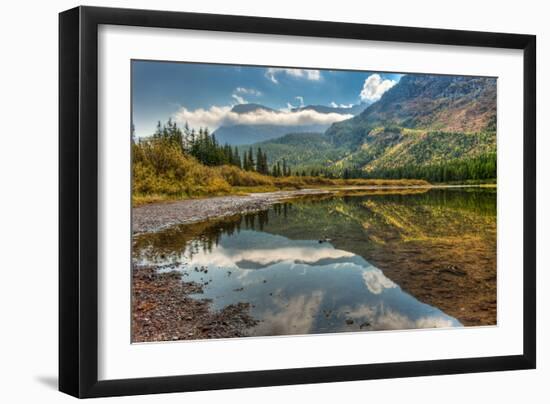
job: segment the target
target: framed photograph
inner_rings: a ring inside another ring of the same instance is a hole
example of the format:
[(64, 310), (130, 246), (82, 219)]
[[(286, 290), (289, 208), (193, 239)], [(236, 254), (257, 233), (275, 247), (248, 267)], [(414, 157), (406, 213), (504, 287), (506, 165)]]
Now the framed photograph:
[(527, 35), (157, 11), (80, 7), (60, 13), (60, 256), (59, 389), (78, 398), (418, 376), (536, 368), (535, 195), (536, 39)]

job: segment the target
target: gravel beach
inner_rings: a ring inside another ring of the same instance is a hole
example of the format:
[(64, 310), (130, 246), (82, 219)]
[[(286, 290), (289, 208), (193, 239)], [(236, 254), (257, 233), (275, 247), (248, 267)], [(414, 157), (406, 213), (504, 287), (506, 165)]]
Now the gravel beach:
[(132, 208), (132, 228), (134, 233), (154, 232), (178, 224), (186, 224), (198, 222), (211, 218), (218, 218), (238, 214), (248, 213), (265, 209), (273, 204), (284, 200), (302, 196), (327, 194), (335, 192), (319, 189), (301, 189), (303, 190), (282, 191), (252, 194), (241, 196), (234, 195), (201, 199), (190, 199), (172, 202), (159, 203), (140, 206)]

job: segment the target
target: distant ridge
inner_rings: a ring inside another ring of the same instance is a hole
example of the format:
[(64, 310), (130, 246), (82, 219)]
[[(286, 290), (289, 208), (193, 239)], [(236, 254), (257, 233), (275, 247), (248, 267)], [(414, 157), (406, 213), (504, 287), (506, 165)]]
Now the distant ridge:
[[(278, 138), (289, 133), (300, 133), (323, 132), (331, 125), (329, 124), (283, 125), (261, 124), (237, 124), (235, 125), (223, 125), (216, 130), (214, 134), (220, 143), (228, 143), (232, 145), (239, 145), (255, 143)], [(296, 112), (312, 110), (322, 114), (336, 113), (341, 114), (350, 114), (362, 112), (366, 108), (366, 104), (359, 104), (350, 108), (334, 107), (318, 105), (314, 105), (292, 109), (291, 112)], [(248, 114), (260, 111), (264, 111), (278, 114), (283, 112), (255, 103), (248, 103), (246, 104), (238, 104), (232, 107), (231, 111), (238, 114)]]
[(239, 114), (243, 114), (253, 112), (260, 110), (262, 110), (270, 112), (280, 112), (276, 110), (259, 104), (253, 103), (247, 103), (245, 104), (238, 104), (232, 107), (231, 111)]
[(296, 144), (300, 139), (295, 135), (282, 137), (276, 141), (263, 141), (260, 146), (270, 156), (279, 157), (285, 154), (286, 161), (296, 161), (298, 169), (316, 167), (326, 168), (337, 172), (347, 168), (378, 172), (403, 168), (419, 167), (494, 155), (496, 151), (496, 101), (497, 83), (495, 78), (429, 75), (407, 75), (383, 95), (380, 100), (367, 107), (364, 111), (350, 119), (332, 124), (324, 133), (303, 138), (308, 150), (307, 159), (303, 158), (304, 148)]
[(364, 111), (370, 104), (366, 103), (359, 103), (361, 104), (356, 104), (349, 107), (338, 107), (319, 105), (309, 105), (302, 107), (294, 108), (290, 111), (296, 112), (306, 110), (313, 110), (318, 112), (327, 114), (330, 113), (349, 114), (356, 115)]

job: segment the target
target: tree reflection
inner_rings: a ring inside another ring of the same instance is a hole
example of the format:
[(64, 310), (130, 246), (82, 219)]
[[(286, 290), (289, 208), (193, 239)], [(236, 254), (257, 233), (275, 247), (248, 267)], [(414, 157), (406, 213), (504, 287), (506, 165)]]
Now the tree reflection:
[(372, 192), (360, 192), (302, 198), (277, 204), (265, 210), (211, 220), (194, 224), (176, 226), (156, 233), (133, 236), (133, 256), (137, 261), (168, 262), (177, 263), (193, 257), (198, 251), (211, 252), (214, 246), (218, 246), (223, 237), (230, 236), (243, 230), (251, 230), (282, 236), (291, 240), (317, 240), (321, 243), (328, 242), (336, 248), (359, 255), (383, 271), (386, 276), (420, 300), (441, 308), (467, 325), (496, 324), (496, 188), (467, 188), (463, 189), (436, 189), (408, 194)]

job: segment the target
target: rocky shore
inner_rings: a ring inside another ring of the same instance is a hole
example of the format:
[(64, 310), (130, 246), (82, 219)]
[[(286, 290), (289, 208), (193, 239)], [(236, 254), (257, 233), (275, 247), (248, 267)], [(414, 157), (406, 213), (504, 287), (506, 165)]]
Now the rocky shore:
[(202, 293), (202, 285), (191, 282), (182, 282), (180, 273), (174, 271), (161, 273), (151, 267), (134, 267), (133, 272), (132, 305), (132, 342), (136, 343), (145, 342), (241, 337), (246, 335), (246, 329), (258, 323), (250, 316), (248, 303), (240, 303), (227, 306), (221, 311), (212, 310), (210, 303), (207, 299), (189, 298), (189, 294)]
[(377, 192), (424, 192), (432, 188), (455, 187), (455, 186), (429, 186), (412, 185), (410, 186), (359, 186), (337, 187), (326, 189), (305, 189), (258, 193), (253, 193), (246, 195), (235, 195), (197, 199), (187, 199), (178, 201), (157, 203), (133, 207), (132, 212), (132, 229), (134, 234), (138, 233), (155, 232), (174, 225), (196, 223), (212, 218), (220, 218), (237, 214), (245, 214), (263, 210), (278, 202), (290, 199), (315, 195), (327, 195), (345, 191), (350, 192), (354, 191)]
[(219, 218), (232, 215), (249, 213), (266, 209), (273, 204), (284, 200), (302, 196), (328, 194), (335, 191), (319, 189), (302, 189), (304, 190), (283, 191), (260, 193), (241, 196), (236, 195), (198, 199), (190, 199), (172, 202), (159, 203), (140, 206), (132, 208), (132, 223), (133, 233), (140, 233), (157, 231), (178, 224), (188, 224), (202, 221), (212, 218)]
[[(394, 222), (382, 225), (379, 236), (372, 225), (369, 231), (371, 236), (384, 241), (376, 248), (363, 249), (368, 245), (361, 241), (354, 247), (347, 238), (341, 247), (337, 236), (326, 232), (317, 234), (316, 229), (310, 229), (313, 238), (330, 237), (335, 247), (351, 251), (365, 257), (404, 290), (423, 302), (439, 308), (467, 326), (496, 325), (496, 227), (490, 227), (486, 237), (465, 232), (458, 238), (451, 235), (439, 236), (427, 229), (414, 227), (420, 233), (403, 244), (403, 238), (409, 233), (399, 226), (387, 235), (385, 229)], [(132, 342), (144, 342), (217, 338), (226, 338), (246, 336), (250, 329), (259, 323), (250, 316), (250, 303), (240, 302), (216, 311), (208, 300), (199, 298), (203, 285), (184, 281), (179, 272), (158, 271), (158, 268), (133, 266)], [(142, 233), (152, 233), (179, 224), (189, 224), (267, 209), (275, 203), (296, 198), (317, 195), (328, 195), (351, 189), (333, 188), (286, 191), (185, 200), (140, 206), (133, 209), (133, 232), (137, 239), (148, 236)], [(424, 192), (431, 187), (400, 187), (402, 192)], [(353, 191), (382, 192), (381, 187), (369, 188), (362, 187)], [(394, 186), (391, 193), (401, 192)], [(443, 188), (459, 186), (438, 186), (432, 188)], [(379, 214), (387, 217), (387, 212), (383, 211)], [(470, 223), (462, 219), (458, 223)]]

